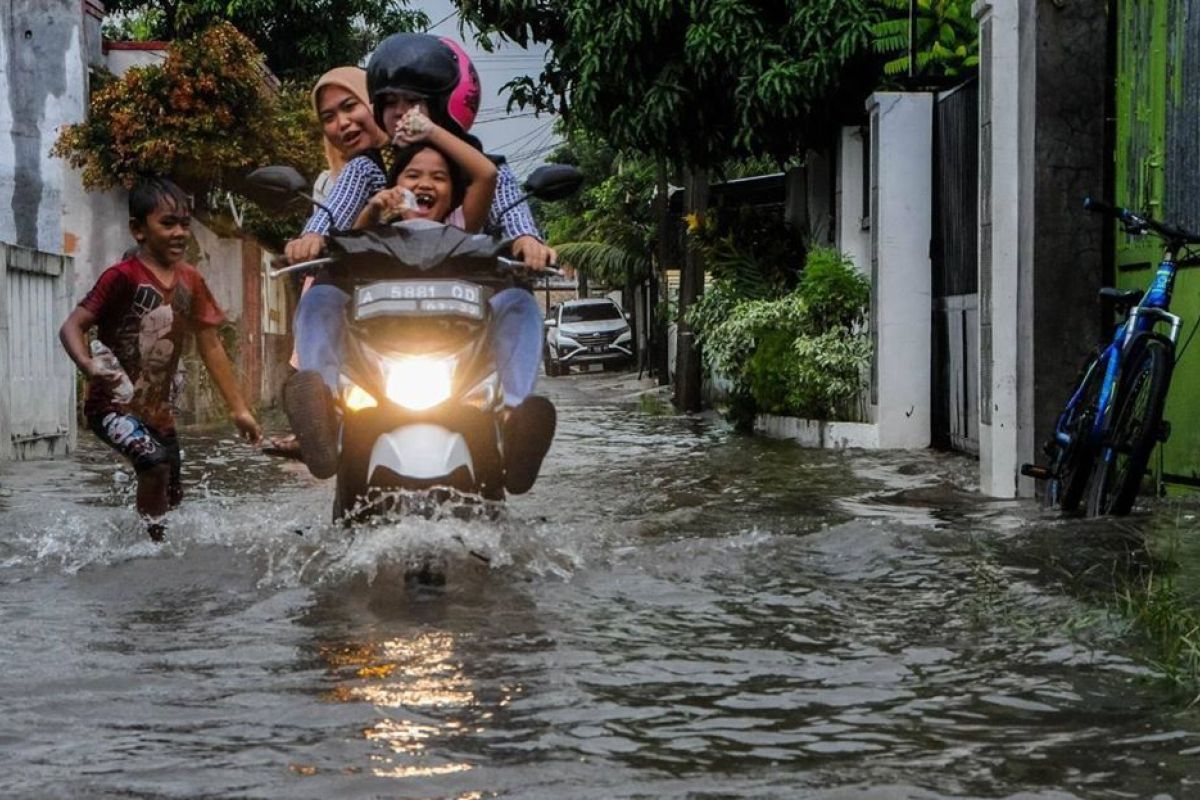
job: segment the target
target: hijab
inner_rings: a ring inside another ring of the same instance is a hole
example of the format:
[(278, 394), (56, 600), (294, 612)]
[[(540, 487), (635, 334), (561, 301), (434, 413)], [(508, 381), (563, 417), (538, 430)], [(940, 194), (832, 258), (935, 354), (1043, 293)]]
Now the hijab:
[[(319, 103), (321, 90), (328, 86), (336, 86), (349, 92), (368, 108), (372, 108), (368, 95), (365, 71), (359, 67), (347, 66), (332, 69), (322, 75), (313, 88), (311, 94), (312, 106), (319, 118)], [(329, 169), (331, 180), (335, 178), (347, 162), (349, 158), (330, 142), (322, 132), (322, 141)]]

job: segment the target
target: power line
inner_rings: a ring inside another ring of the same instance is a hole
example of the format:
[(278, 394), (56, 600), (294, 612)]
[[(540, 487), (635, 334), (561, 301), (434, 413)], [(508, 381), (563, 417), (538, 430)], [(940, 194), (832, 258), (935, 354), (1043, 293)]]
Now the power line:
[(557, 142), (550, 143), (554, 136), (553, 131), (545, 131), (536, 141), (530, 140), (520, 149), (508, 156), (508, 160), (516, 162), (524, 160), (531, 154), (537, 155), (542, 152), (548, 145), (552, 147), (557, 146)]
[(532, 129), (494, 149), (495, 152), (502, 152), (506, 149), (515, 145), (519, 142), (523, 142), (527, 143), (539, 134), (544, 132), (551, 123), (548, 121), (542, 125)]
[(473, 124), (476, 125), (500, 122), (514, 119), (525, 118), (536, 116), (536, 112), (526, 112), (524, 113), (501, 115), (484, 119), (476, 118)]
[(457, 10), (455, 10), (437, 22), (430, 25), (426, 26), (422, 32), (426, 33), (430, 30), (439, 26), (458, 14)]

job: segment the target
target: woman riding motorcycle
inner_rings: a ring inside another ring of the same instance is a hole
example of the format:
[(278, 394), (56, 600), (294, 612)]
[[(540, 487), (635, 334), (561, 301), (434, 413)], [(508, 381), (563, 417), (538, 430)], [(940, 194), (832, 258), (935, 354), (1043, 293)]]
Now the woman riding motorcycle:
[[(367, 83), (376, 121), (385, 132), (394, 134), (397, 121), (413, 106), (419, 107), (438, 125), (478, 147), (478, 141), (465, 132), (474, 120), (480, 94), (478, 76), (466, 53), (452, 41), (424, 34), (402, 34), (390, 36), (375, 50), (367, 66)], [(493, 354), (504, 391), (505, 408), (500, 421), (505, 460), (506, 488), (512, 494), (522, 493), (531, 488), (553, 435), (556, 412), (547, 399), (531, 394), (540, 369), (542, 334), (541, 311), (530, 291), (510, 287), (491, 298)], [(333, 399), (343, 350), (346, 292), (306, 293), (295, 315), (300, 369), (285, 389), (285, 408), (299, 437), (304, 460), (315, 477), (330, 477), (337, 468), (337, 420)], [(330, 213), (317, 209), (305, 227), (305, 234), (289, 243), (285, 253), (293, 263), (317, 257), (326, 231), (349, 228), (372, 194), (395, 183), (389, 147), (352, 158), (325, 199)], [(501, 163), (490, 222), (514, 241), (513, 252), (535, 268), (552, 261), (555, 253), (541, 243), (526, 205), (504, 209), (520, 191), (511, 169)], [(315, 420), (304, 418), (319, 394), (327, 411)]]

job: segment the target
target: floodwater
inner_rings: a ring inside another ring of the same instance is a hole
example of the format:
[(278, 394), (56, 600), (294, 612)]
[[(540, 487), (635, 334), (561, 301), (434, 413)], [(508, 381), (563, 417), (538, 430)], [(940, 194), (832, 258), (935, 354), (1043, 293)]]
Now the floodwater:
[[(74, 461), (0, 466), (0, 796), (23, 798), (1035, 798), (1186, 798), (1200, 796), (1200, 714), (1164, 689), (1118, 624), (1107, 622), (1086, 577), (1128, 570), (1142, 517), (1122, 524), (1059, 520), (1025, 503), (988, 501), (973, 494), (975, 463), (944, 454), (826, 453), (734, 434), (718, 421), (647, 413), (633, 397), (631, 376), (588, 375), (545, 382), (560, 409), (560, 431), (538, 486), (493, 520), (407, 519), (351, 533), (327, 523), (332, 488), (224, 436), (184, 435), (188, 497), (161, 546), (143, 539), (134, 519), (128, 474), (86, 435)], [(448, 578), (443, 587), (405, 584), (410, 565), (443, 561)]]

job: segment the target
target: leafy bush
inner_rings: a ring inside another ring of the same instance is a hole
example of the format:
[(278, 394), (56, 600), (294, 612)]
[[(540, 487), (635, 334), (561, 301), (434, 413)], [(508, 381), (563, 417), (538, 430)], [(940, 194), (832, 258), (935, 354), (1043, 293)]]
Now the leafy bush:
[[(186, 40), (171, 44), (165, 62), (131, 68), (120, 79), (110, 76), (98, 81), (91, 95), (88, 120), (63, 129), (51, 153), (83, 171), (83, 185), (91, 190), (132, 185), (143, 175), (169, 176), (198, 198), (198, 212), (219, 229), (234, 231), (222, 190), (236, 190), (245, 172), (267, 163), (290, 164), (311, 177), (324, 168), (321, 134), (310, 104), (307, 87), (292, 82), (273, 90), (260, 53), (249, 39), (225, 22)], [(303, 214), (280, 218), (251, 207), (242, 227), (276, 246), (283, 231), (294, 233), (303, 222)]]
[(732, 280), (718, 280), (688, 312), (687, 319), (702, 345), (703, 358), (708, 368), (732, 381), (735, 405), (749, 397), (758, 411), (795, 415), (817, 419), (843, 419), (855, 415), (851, 406), (862, 388), (862, 376), (870, 358), (870, 341), (861, 329), (869, 299), (869, 285), (844, 255), (827, 248), (814, 248), (808, 255), (803, 276), (795, 290), (777, 299), (754, 299), (739, 295)]
[(84, 186), (105, 189), (120, 183), (129, 188), (143, 175), (172, 175), (182, 183), (207, 185), (225, 169), (243, 169), (261, 163), (274, 142), (270, 111), (274, 105), (264, 82), (263, 59), (250, 41), (230, 25), (220, 25), (184, 42), (172, 44), (164, 63), (133, 67), (120, 78), (107, 81), (92, 93), (87, 121), (65, 128), (52, 151), (83, 171)]

